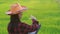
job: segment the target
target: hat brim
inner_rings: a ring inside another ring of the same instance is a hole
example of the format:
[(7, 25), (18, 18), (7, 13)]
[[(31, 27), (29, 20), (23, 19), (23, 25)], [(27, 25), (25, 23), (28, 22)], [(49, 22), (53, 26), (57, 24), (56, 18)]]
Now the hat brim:
[[(27, 10), (28, 9), (24, 6), (21, 6), (23, 7), (19, 10), (16, 11), (21, 12), (23, 12), (23, 10)], [(9, 11), (6, 12), (6, 14), (10, 14), (8, 15), (13, 14), (13, 12), (9, 10)]]

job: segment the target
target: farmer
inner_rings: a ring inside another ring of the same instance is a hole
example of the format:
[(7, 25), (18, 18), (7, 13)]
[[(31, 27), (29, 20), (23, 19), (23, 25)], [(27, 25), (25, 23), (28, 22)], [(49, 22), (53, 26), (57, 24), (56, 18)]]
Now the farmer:
[(27, 9), (26, 8), (25, 6), (22, 6), (17, 3), (15, 4), (13, 4), (10, 9), (6, 14), (10, 15), (10, 21), (8, 25), (8, 34), (36, 34), (37, 31), (40, 26), (39, 23), (34, 16), (31, 16), (32, 21), (32, 25), (29, 25), (23, 22), (20, 21), (22, 20), (20, 20), (22, 16), (22, 12)]

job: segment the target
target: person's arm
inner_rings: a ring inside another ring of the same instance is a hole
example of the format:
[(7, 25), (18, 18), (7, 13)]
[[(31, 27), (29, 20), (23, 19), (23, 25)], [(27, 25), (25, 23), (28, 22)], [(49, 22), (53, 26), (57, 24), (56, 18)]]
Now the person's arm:
[(30, 32), (36, 31), (39, 27), (39, 23), (36, 19), (35, 17), (31, 16), (32, 22), (33, 22), (32, 25), (28, 25), (27, 30), (28, 28), (29, 33)]

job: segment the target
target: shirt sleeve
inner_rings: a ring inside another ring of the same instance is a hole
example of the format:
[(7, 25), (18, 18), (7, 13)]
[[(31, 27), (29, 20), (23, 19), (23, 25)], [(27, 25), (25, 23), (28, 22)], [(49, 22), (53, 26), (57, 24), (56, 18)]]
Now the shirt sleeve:
[(39, 22), (36, 20), (32, 19), (32, 23), (33, 21), (32, 25), (26, 25), (26, 30), (27, 28), (28, 32), (32, 32), (37, 30), (39, 26)]

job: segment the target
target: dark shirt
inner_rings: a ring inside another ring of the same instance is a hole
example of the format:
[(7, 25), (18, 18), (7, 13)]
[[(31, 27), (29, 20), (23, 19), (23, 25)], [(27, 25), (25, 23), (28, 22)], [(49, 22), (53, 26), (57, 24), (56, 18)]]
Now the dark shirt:
[(8, 34), (28, 34), (28, 32), (32, 32), (37, 30), (39, 26), (39, 22), (38, 21), (33, 19), (32, 22), (33, 22), (32, 25), (29, 25), (21, 22), (17, 23), (9, 23), (8, 28)]

